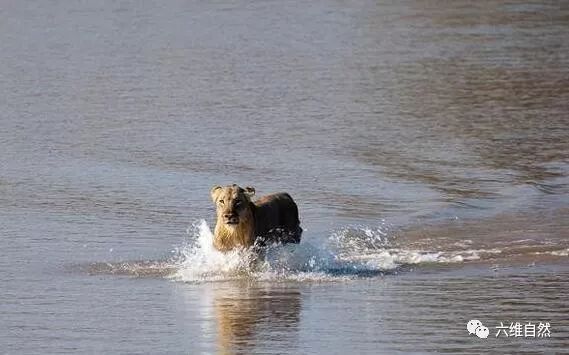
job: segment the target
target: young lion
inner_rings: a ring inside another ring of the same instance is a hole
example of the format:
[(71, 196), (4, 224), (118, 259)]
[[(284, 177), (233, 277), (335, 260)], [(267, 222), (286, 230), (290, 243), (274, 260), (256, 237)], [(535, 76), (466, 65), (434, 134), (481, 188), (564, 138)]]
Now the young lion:
[(253, 246), (261, 246), (274, 243), (300, 243), (302, 229), (299, 224), (298, 209), (296, 204), (288, 193), (278, 193), (262, 197), (252, 203), (251, 198), (255, 193), (255, 189), (251, 187), (242, 188), (235, 184), (227, 186), (214, 186), (211, 190), (211, 197), (217, 208), (217, 218), (213, 243), (215, 248), (224, 252), (237, 248), (247, 248)]

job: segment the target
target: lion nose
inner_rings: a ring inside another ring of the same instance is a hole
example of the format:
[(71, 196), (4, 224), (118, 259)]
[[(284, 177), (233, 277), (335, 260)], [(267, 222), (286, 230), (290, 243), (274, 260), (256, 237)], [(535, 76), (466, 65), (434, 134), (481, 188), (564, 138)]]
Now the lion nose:
[(233, 224), (239, 223), (238, 222), (238, 218), (237, 214), (233, 213), (227, 213), (223, 215), (225, 219), (226, 223)]

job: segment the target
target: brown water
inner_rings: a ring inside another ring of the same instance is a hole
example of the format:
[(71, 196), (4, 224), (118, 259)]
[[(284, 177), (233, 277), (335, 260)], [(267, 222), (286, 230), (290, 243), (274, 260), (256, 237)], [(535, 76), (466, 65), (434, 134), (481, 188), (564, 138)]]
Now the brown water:
[[(76, 3), (49, 1), (4, 2), (0, 7), (0, 324), (0, 347), (3, 353), (291, 353), (567, 352), (569, 348), (569, 311), (566, 297), (569, 281), (569, 7), (564, 1), (369, 1), (213, 2), (87, 1)], [(213, 211), (208, 192), (212, 185), (234, 183), (255, 186), (259, 194), (286, 190), (298, 201), (304, 233), (301, 245), (270, 249), (265, 264), (248, 270), (247, 252), (221, 256), (210, 248)], [(494, 337), (499, 322), (550, 322), (552, 338)], [(491, 329), (488, 340), (467, 334), (466, 323), (477, 318)]]

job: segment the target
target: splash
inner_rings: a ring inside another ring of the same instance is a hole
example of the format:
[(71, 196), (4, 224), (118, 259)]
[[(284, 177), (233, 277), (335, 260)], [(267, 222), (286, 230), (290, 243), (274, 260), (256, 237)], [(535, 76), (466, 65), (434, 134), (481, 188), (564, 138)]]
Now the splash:
[(334, 256), (328, 252), (315, 248), (308, 243), (269, 246), (265, 251), (263, 259), (254, 252), (248, 249), (235, 250), (225, 253), (218, 252), (213, 246), (213, 235), (207, 223), (203, 220), (188, 228), (189, 241), (187, 245), (177, 250), (176, 272), (170, 277), (175, 280), (187, 282), (224, 281), (239, 279), (274, 280), (298, 280), (315, 279), (322, 280), (326, 279), (330, 270), (339, 269)]
[(545, 257), (563, 258), (567, 257), (569, 249), (564, 245), (530, 239), (513, 240), (508, 243), (483, 244), (467, 239), (457, 241), (447, 238), (408, 238), (391, 230), (384, 221), (377, 227), (361, 226), (348, 226), (332, 232), (327, 238), (312, 236), (305, 233), (300, 244), (275, 245), (265, 248), (261, 256), (250, 250), (245, 249), (222, 253), (213, 248), (213, 235), (209, 226), (203, 219), (188, 227), (186, 243), (172, 251), (171, 257), (160, 260), (148, 260), (111, 263), (96, 263), (88, 265), (88, 272), (94, 274), (109, 274), (142, 277), (165, 277), (175, 281), (193, 283), (239, 280), (264, 281), (289, 281), (312, 282), (335, 281), (375, 277), (407, 271), (418, 266), (433, 264), (457, 264), (475, 261), (496, 263), (505, 260)]
[(384, 226), (376, 228), (362, 227), (350, 227), (334, 232), (330, 237), (326, 246), (317, 247), (308, 242), (306, 236), (300, 244), (275, 245), (267, 248), (264, 257), (260, 258), (250, 250), (237, 250), (226, 253), (222, 253), (213, 248), (213, 235), (206, 222), (202, 220), (188, 228), (188, 240), (186, 245), (176, 250), (172, 266), (175, 271), (169, 276), (172, 280), (195, 283), (244, 279), (271, 281), (333, 281), (367, 277), (374, 277), (390, 273), (397, 273), (404, 265), (424, 263), (451, 263), (474, 259), (479, 256), (474, 253), (467, 255), (456, 255), (440, 252), (428, 252), (400, 249), (392, 247), (388, 229)]

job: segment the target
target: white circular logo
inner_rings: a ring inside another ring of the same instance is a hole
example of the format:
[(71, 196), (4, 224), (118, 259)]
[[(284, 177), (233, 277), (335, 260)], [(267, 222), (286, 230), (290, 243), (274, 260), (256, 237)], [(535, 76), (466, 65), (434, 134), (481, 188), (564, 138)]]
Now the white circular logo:
[(489, 333), (489, 329), (483, 325), (481, 321), (474, 319), (475, 320), (470, 320), (467, 324), (467, 329), (469, 333), (469, 335), (475, 334), (476, 335), (480, 338), (486, 339), (488, 337)]

